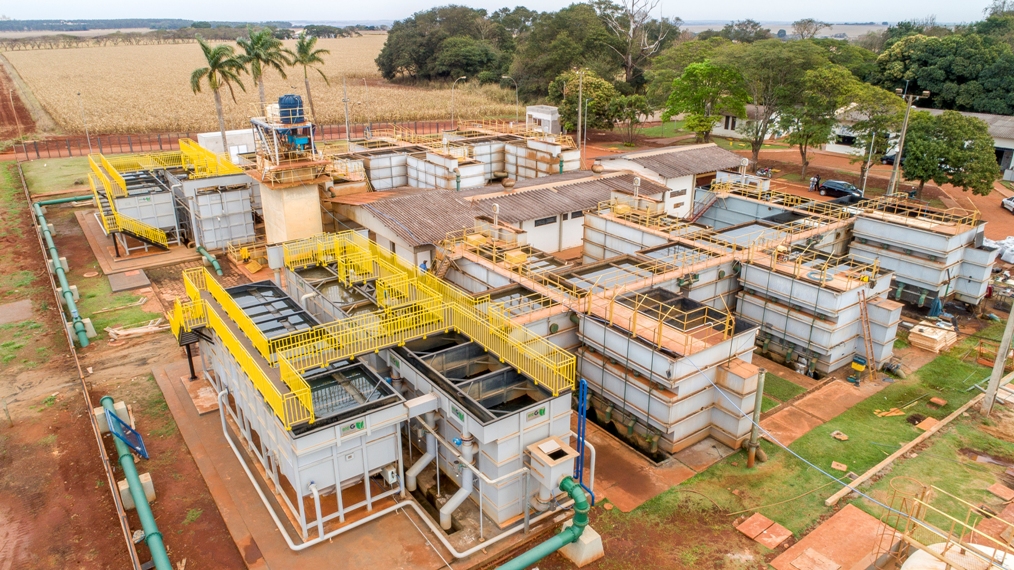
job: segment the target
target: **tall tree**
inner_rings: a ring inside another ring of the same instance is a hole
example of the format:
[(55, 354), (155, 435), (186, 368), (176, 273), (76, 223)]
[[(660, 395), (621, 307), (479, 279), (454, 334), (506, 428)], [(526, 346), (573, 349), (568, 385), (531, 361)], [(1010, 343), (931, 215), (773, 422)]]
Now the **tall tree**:
[(311, 36), (301, 33), (298, 37), (292, 59), (293, 65), (297, 65), (302, 66), (304, 73), (304, 82), (311, 114), (315, 118), (317, 117), (315, 112), (313, 100), (311, 93), (308, 71), (310, 69), (317, 71), (324, 80), (327, 85), (329, 85), (329, 81), (327, 77), (319, 67), (325, 63), (322, 56), (331, 54), (329, 50), (316, 48), (317, 37)]
[(831, 28), (830, 24), (811, 18), (806, 18), (792, 22), (793, 36), (799, 39), (804, 40), (814, 39), (820, 31)]
[[(651, 14), (661, 5), (661, 0), (622, 0), (618, 3), (607, 0), (596, 3), (598, 10), (608, 29), (616, 41), (607, 45), (620, 57), (625, 81), (633, 85), (635, 76), (640, 72), (644, 63), (664, 46), (667, 38), (671, 32), (678, 33), (678, 29), (674, 30), (673, 23), (664, 19), (654, 20)], [(656, 28), (652, 34), (653, 22)]]
[(249, 70), (252, 78), (258, 87), (261, 114), (266, 112), (266, 100), (264, 84), (264, 73), (269, 69), (275, 69), (282, 77), (286, 79), (285, 67), (292, 65), (290, 58), (291, 52), (283, 47), (282, 41), (274, 37), (270, 28), (262, 28), (258, 30), (248, 27), (248, 36), (237, 39), (237, 43), (245, 52), (239, 57), (243, 63), (249, 65)]
[(688, 65), (711, 59), (720, 51), (730, 45), (729, 40), (721, 37), (715, 37), (705, 40), (697, 40), (679, 41), (661, 51), (651, 62), (651, 67), (646, 74), (648, 82), (646, 92), (649, 104), (659, 107), (664, 105), (672, 90), (674, 80), (680, 77)]
[(811, 42), (788, 42), (773, 39), (747, 44), (737, 44), (719, 53), (715, 61), (737, 67), (743, 76), (745, 88), (754, 107), (751, 120), (743, 121), (739, 129), (750, 142), (752, 154), (752, 164), (756, 167), (760, 151), (764, 143), (776, 127), (779, 110), (797, 105), (802, 99), (804, 73), (826, 63), (820, 49)]
[(588, 128), (609, 129), (613, 127), (614, 118), (610, 111), (610, 105), (619, 94), (614, 86), (591, 70), (583, 70), (583, 78), (579, 78), (578, 72), (568, 71), (561, 74), (549, 85), (549, 101), (558, 106), (562, 125), (567, 131), (576, 132), (578, 115), (579, 101), (586, 106), (587, 114), (582, 117)]
[(902, 99), (895, 94), (870, 84), (857, 84), (853, 98), (854, 103), (845, 115), (854, 119), (849, 129), (855, 134), (856, 146), (862, 150), (862, 154), (853, 158), (851, 162), (860, 162), (860, 180), (864, 180), (871, 163), (878, 162), (890, 149), (892, 135), (900, 131), (905, 105)]
[(719, 36), (740, 43), (748, 43), (771, 38), (771, 33), (770, 29), (765, 28), (758, 22), (751, 19), (736, 21), (725, 25), (722, 30), (718, 31), (712, 30), (707, 30), (697, 35), (701, 39), (706, 39), (710, 37)]
[(632, 145), (637, 135), (640, 126), (652, 111), (645, 96), (635, 94), (626, 96), (618, 96), (611, 101), (609, 111), (615, 122), (621, 129), (623, 142), (628, 145)]
[(948, 183), (979, 195), (988, 195), (992, 190), (993, 184), (1001, 174), (996, 160), (992, 137), (988, 134), (988, 125), (978, 118), (966, 116), (954, 111), (947, 111), (935, 117), (927, 112), (916, 112), (911, 115), (902, 158), (902, 166), (905, 178), (919, 181), (919, 195), (930, 180), (938, 184)]
[(802, 165), (801, 176), (805, 177), (809, 161), (808, 150), (814, 146), (828, 142), (838, 118), (838, 112), (849, 103), (859, 84), (848, 70), (841, 66), (829, 64), (807, 71), (802, 78), (803, 96), (800, 104), (789, 106), (780, 110), (779, 124), (781, 129), (788, 133), (787, 138), (789, 143), (795, 145), (799, 149)]
[(591, 69), (600, 77), (615, 77), (620, 70), (614, 53), (607, 45), (613, 40), (594, 8), (590, 4), (577, 3), (555, 12), (542, 13), (538, 16), (520, 44), (510, 67), (510, 74), (518, 83), (521, 96), (546, 96), (548, 85), (564, 72), (579, 67)]
[(721, 114), (725, 113), (739, 117), (746, 117), (745, 103), (750, 99), (744, 86), (742, 75), (734, 68), (705, 61), (689, 65), (680, 78), (674, 81), (673, 87), (662, 116), (663, 121), (667, 121), (673, 116), (684, 114), (686, 127), (694, 132), (698, 142), (710, 142), (711, 133)]
[(220, 91), (223, 87), (228, 89), (234, 103), (236, 102), (233, 86), (233, 82), (245, 91), (239, 76), (246, 70), (242, 60), (236, 56), (234, 48), (230, 45), (224, 44), (211, 47), (199, 34), (196, 38), (205, 58), (207, 66), (194, 70), (191, 75), (190, 82), (194, 94), (201, 93), (202, 81), (206, 82), (213, 93), (224, 151), (229, 153), (224, 115)]

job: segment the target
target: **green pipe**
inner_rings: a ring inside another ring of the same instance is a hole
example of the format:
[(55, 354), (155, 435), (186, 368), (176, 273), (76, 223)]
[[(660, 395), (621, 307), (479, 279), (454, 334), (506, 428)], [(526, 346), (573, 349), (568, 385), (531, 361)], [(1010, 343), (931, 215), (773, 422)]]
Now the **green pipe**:
[(32, 205), (44, 240), (54, 267), (57, 278), (71, 317), (74, 329), (81, 347), (87, 347), (89, 343), (86, 330), (73, 298), (73, 293), (67, 280), (65, 272), (59, 261), (59, 256), (42, 209), (44, 205), (56, 204), (91, 199), (91, 196), (77, 196), (37, 202)]
[[(118, 453), (118, 461), (128, 483), (130, 493), (132, 498), (145, 535), (144, 540), (150, 551), (156, 570), (173, 570), (160, 532), (158, 528), (138, 475), (130, 448), (116, 436), (112, 437)], [(104, 409), (114, 413), (113, 404), (113, 398), (107, 395), (99, 400)]]
[(543, 542), (510, 561), (500, 566), (495, 570), (523, 570), (534, 564), (565, 546), (578, 540), (588, 523), (588, 517), (589, 505), (585, 494), (579, 483), (568, 476), (563, 479), (560, 484), (560, 489), (566, 492), (575, 501), (573, 523), (570, 527), (565, 528), (562, 532)]
[(215, 270), (218, 276), (222, 276), (223, 272), (221, 267), (214, 255), (210, 254), (203, 246), (197, 246), (196, 251), (209, 261)]

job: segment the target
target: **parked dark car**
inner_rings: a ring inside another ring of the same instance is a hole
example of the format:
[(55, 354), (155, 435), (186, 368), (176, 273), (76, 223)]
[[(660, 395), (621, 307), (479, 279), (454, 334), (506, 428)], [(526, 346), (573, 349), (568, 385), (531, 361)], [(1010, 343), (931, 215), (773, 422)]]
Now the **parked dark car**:
[(837, 180), (828, 180), (821, 183), (818, 189), (821, 196), (831, 195), (834, 196), (853, 196), (862, 197), (864, 192), (849, 182)]
[(897, 155), (896, 151), (882, 156), (880, 160), (881, 164), (886, 165), (894, 165)]

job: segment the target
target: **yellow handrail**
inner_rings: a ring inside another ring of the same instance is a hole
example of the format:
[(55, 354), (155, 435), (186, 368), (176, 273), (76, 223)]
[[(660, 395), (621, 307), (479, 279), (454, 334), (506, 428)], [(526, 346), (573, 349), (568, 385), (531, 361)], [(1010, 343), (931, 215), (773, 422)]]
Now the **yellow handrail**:
[(114, 211), (112, 215), (115, 221), (117, 229), (113, 231), (126, 232), (145, 239), (151, 243), (155, 243), (165, 248), (168, 248), (168, 239), (166, 234), (163, 230), (136, 219)]

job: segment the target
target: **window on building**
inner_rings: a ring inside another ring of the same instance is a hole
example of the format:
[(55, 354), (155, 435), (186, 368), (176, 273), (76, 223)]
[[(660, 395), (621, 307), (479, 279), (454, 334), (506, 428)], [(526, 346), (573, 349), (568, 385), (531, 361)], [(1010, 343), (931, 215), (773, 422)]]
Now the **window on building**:
[(583, 211), (577, 211), (572, 213), (571, 214), (571, 218), (574, 219), (579, 218), (584, 216)]
[(544, 218), (536, 219), (534, 223), (535, 227), (537, 227), (551, 224), (556, 223), (558, 217), (555, 216), (551, 217)]
[(565, 213), (561, 215), (561, 220), (564, 221), (568, 220), (568, 215), (569, 214)]
[(685, 189), (681, 189), (677, 190), (674, 190), (670, 192), (670, 196), (672, 197), (676, 197), (683, 196), (687, 194), (687, 190)]

